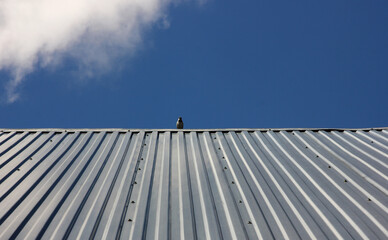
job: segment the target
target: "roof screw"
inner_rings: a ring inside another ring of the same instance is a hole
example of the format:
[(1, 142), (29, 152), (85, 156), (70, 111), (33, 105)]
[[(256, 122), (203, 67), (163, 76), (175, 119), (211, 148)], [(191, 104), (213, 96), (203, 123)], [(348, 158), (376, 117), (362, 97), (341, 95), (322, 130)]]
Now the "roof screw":
[(331, 168), (330, 164), (328, 167), (329, 168)]
[(347, 182), (346, 178), (344, 181), (345, 182)]
[(370, 197), (369, 199), (368, 197), (368, 201), (371, 201)]
[(50, 139), (50, 142), (52, 142), (52, 139)]
[(242, 200), (239, 200), (239, 203), (242, 203)]
[(318, 154), (317, 156), (316, 154), (316, 158), (319, 158)]
[(220, 146), (218, 149), (221, 150)]
[(146, 143), (143, 145), (146, 146)]
[(138, 168), (138, 170), (141, 170), (141, 168)]
[(131, 201), (131, 203), (135, 203), (135, 201)]
[(18, 168), (17, 171), (20, 171), (20, 168)]
[(370, 142), (373, 143), (373, 141)]
[(141, 160), (144, 160), (144, 158), (141, 158)]
[(252, 224), (252, 222), (250, 221), (248, 221), (248, 224)]
[(230, 183), (234, 184), (236, 182), (233, 181)]
[(128, 219), (129, 222), (132, 222), (132, 219)]
[(225, 159), (224, 155), (222, 158), (223, 159)]
[(224, 169), (227, 169), (227, 167), (224, 167)]
[(214, 139), (217, 139), (215, 136)]
[(134, 183), (135, 184), (137, 184), (136, 180)]
[(29, 160), (32, 160), (32, 158), (31, 156)]
[(307, 149), (308, 147), (309, 146), (304, 147)]

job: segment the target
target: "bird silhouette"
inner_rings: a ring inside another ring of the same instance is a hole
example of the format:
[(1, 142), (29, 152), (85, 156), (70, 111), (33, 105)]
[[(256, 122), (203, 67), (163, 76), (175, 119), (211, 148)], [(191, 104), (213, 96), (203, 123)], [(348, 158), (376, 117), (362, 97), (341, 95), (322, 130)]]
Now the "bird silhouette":
[(179, 117), (176, 124), (177, 129), (183, 129), (184, 123), (183, 125), (182, 117)]

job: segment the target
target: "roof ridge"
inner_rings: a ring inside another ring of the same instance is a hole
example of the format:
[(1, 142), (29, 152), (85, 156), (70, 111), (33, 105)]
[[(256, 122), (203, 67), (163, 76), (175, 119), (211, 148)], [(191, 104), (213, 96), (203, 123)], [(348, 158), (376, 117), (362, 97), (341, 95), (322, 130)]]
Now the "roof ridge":
[(372, 130), (388, 130), (388, 127), (375, 127), (371, 128), (226, 128), (204, 129), (151, 129), (129, 128), (24, 128), (16, 128), (14, 129), (10, 128), (6, 128), (0, 129), (0, 131), (4, 132), (11, 131), (78, 131), (136, 131), (181, 131), (185, 132), (196, 131), (196, 132), (201, 131), (305, 131), (309, 130), (314, 131), (337, 131)]

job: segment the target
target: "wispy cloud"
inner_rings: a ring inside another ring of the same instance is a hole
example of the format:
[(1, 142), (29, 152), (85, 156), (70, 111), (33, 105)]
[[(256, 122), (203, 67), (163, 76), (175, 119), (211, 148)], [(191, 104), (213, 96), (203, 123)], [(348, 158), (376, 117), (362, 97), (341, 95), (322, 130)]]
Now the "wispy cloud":
[(0, 70), (9, 71), (12, 78), (6, 83), (5, 91), (7, 100), (10, 104), (19, 98), (18, 88), (27, 74), (33, 72), (35, 68), (51, 66), (61, 61), (64, 56), (69, 56), (75, 59), (79, 65), (91, 72), (96, 69), (109, 67), (111, 60), (123, 51), (128, 53), (133, 52), (141, 41), (141, 34), (145, 28), (157, 23), (164, 28), (168, 28), (170, 23), (166, 14), (166, 9), (174, 0), (55, 0), (0, 0)]

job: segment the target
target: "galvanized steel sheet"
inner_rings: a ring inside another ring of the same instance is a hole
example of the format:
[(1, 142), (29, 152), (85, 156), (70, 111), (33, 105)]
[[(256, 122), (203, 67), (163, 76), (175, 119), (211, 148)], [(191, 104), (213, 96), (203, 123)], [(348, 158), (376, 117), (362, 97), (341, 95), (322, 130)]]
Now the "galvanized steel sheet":
[(317, 239), (388, 239), (388, 130), (383, 128), (367, 130), (293, 129), (271, 130), (254, 129), (214, 130), (154, 130), (92, 129), (76, 131), (70, 130), (1, 130), (0, 135), (0, 239), (30, 239), (34, 238), (55, 239), (83, 239), (87, 238), (106, 239)]

